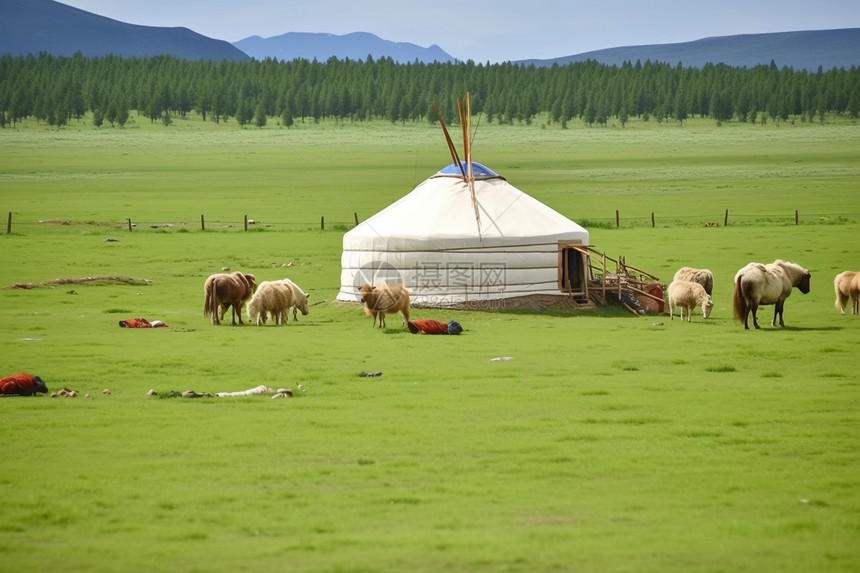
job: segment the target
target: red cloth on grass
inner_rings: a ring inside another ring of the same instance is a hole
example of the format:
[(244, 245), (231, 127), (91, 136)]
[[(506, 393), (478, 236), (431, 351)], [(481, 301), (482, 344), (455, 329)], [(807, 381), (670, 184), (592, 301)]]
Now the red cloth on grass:
[[(27, 373), (18, 373), (0, 380), (0, 393), (5, 394), (21, 394), (28, 395), (36, 391), (38, 386), (44, 387), (44, 383), (37, 377)], [(37, 380), (42, 384), (37, 384)], [(38, 391), (42, 391), (40, 388)]]
[(429, 319), (418, 319), (410, 322), (422, 332), (426, 334), (448, 334), (448, 324), (443, 322)]
[(151, 323), (144, 318), (133, 318), (119, 321), (119, 327), (138, 328), (168, 327), (164, 322), (158, 321)]

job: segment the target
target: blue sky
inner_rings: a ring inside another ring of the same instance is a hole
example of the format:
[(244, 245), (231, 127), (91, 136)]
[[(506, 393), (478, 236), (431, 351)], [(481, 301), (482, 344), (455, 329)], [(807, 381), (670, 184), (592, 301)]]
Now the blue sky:
[(64, 4), (132, 24), (155, 26), (184, 26), (209, 37), (234, 42), (253, 35), (269, 37), (289, 32), (322, 32), (340, 35), (352, 32), (370, 32), (386, 40), (412, 43), (425, 47), (436, 44), (455, 58), (483, 63), (535, 58), (548, 59), (611, 47), (684, 42), (711, 36), (860, 27), (860, 2), (856, 0), (680, 0), (472, 0), (446, 1), (382, 0), (372, 1), (352, 0), (62, 0)]

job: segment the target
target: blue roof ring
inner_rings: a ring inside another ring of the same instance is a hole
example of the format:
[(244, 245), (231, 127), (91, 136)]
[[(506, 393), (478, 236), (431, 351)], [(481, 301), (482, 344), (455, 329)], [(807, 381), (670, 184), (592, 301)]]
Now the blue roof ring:
[[(482, 164), (472, 161), (472, 171), (474, 176), (497, 177), (499, 175)], [(439, 171), (440, 174), (453, 175), (461, 175), (461, 170), (456, 164), (452, 163)], [(465, 161), (461, 161), (463, 172), (467, 169)]]

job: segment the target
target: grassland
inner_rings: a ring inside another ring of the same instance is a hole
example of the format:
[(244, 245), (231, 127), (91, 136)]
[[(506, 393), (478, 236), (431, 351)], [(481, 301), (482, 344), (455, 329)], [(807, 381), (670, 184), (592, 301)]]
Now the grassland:
[[(573, 220), (588, 221), (594, 246), (668, 280), (679, 265), (708, 266), (716, 275), (714, 314), (688, 324), (662, 317), (636, 317), (612, 307), (591, 313), (415, 311), (418, 318), (457, 319), (467, 329), (461, 337), (414, 336), (394, 327), (375, 332), (358, 307), (336, 303), (342, 231), (394, 201), (450, 160), (438, 128), (421, 125), (302, 125), (258, 130), (178, 120), (170, 128), (142, 123), (123, 129), (94, 129), (83, 123), (57, 131), (32, 124), (0, 133), (0, 214), (12, 213), (12, 233), (0, 237), (0, 286), (66, 277), (118, 275), (150, 280), (149, 285), (96, 284), (0, 291), (0, 373), (27, 371), (43, 376), (50, 388), (72, 387), (91, 399), (9, 398), (0, 400), (0, 482), (7, 494), (0, 510), (0, 570), (173, 571), (860, 571), (860, 472), (859, 317), (840, 315), (833, 307), (832, 277), (841, 270), (860, 270), (860, 127), (852, 124), (740, 125), (632, 123), (625, 129), (480, 125), (474, 157)], [(286, 327), (214, 327), (202, 315), (202, 280), (223, 267), (240, 268), (265, 279), (289, 276), (311, 293), (311, 314)], [(731, 277), (745, 262), (779, 257), (808, 266), (813, 275), (810, 295), (794, 292), (786, 304), (786, 329), (772, 329), (765, 309), (762, 331), (746, 332), (730, 316)], [(147, 389), (213, 392), (265, 385), (296, 388), (295, 398), (161, 399), (144, 396)], [(138, 316), (166, 321), (169, 329), (120, 330), (118, 320)], [(382, 371), (379, 378), (358, 378), (360, 371)], [(243, 216), (260, 221), (246, 233)]]

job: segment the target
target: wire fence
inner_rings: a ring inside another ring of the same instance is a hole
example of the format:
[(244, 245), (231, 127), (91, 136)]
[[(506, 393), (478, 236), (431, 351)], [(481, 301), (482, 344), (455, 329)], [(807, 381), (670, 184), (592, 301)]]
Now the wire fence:
[(626, 216), (619, 210), (615, 210), (614, 215), (609, 217), (591, 217), (583, 218), (578, 222), (585, 227), (609, 229), (631, 227), (667, 227), (692, 226), (715, 227), (742, 226), (781, 226), (849, 224), (854, 222), (856, 214), (832, 213), (802, 213), (798, 210), (775, 214), (734, 212), (727, 209), (721, 213), (684, 215), (666, 214), (659, 215), (652, 211), (649, 216)]
[(202, 214), (198, 220), (185, 220), (179, 221), (168, 218), (151, 221), (129, 218), (122, 220), (95, 220), (69, 219), (29, 220), (23, 221), (16, 219), (13, 212), (8, 212), (6, 234), (25, 233), (27, 229), (52, 226), (59, 227), (88, 227), (96, 229), (108, 229), (129, 232), (153, 230), (186, 232), (195, 231), (224, 231), (237, 230), (246, 232), (271, 230), (278, 231), (346, 231), (358, 225), (359, 221), (357, 214), (350, 220), (331, 220), (322, 216), (317, 220), (292, 221), (254, 220), (246, 215), (235, 220), (209, 220)]
[[(109, 220), (105, 221), (66, 219), (38, 220), (18, 220), (10, 210), (7, 217), (6, 234), (26, 234), (29, 229), (51, 226), (86, 227), (130, 232), (141, 231), (181, 232), (204, 231), (324, 231), (345, 232), (357, 226), (360, 221), (356, 212), (351, 220), (332, 220), (322, 216), (317, 220), (289, 221), (252, 219), (245, 215), (234, 220), (207, 220), (204, 215), (194, 220), (172, 221), (168, 220), (146, 221), (130, 217), (124, 220)], [(577, 219), (578, 223), (586, 228), (616, 229), (640, 227), (726, 227), (824, 225), (838, 225), (854, 223), (859, 214), (829, 213), (802, 213), (798, 210), (773, 214), (726, 211), (719, 213), (684, 215), (650, 213), (650, 216), (626, 216), (619, 209), (605, 216), (588, 216)]]

